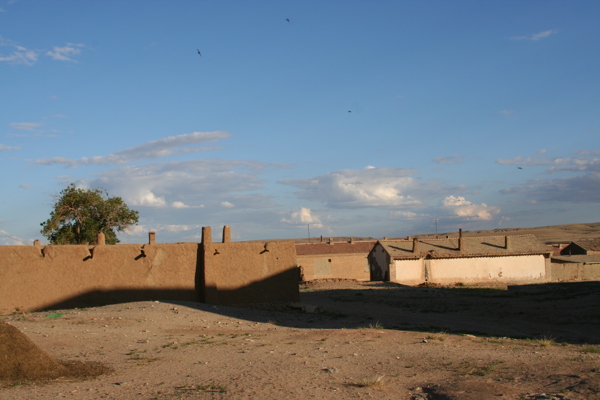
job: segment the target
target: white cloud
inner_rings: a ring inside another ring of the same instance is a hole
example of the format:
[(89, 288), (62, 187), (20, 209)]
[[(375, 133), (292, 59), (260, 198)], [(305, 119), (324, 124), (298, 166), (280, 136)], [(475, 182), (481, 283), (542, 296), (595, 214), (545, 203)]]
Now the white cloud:
[(182, 225), (161, 225), (157, 230), (157, 231), (178, 232), (184, 231), (188, 231), (194, 228), (196, 228), (196, 226)]
[(587, 150), (575, 152), (579, 156), (575, 157), (546, 157), (547, 150), (541, 149), (536, 155), (527, 157), (519, 156), (507, 159), (499, 159), (495, 161), (499, 164), (504, 165), (539, 166), (544, 166), (548, 167), (546, 173), (567, 172), (579, 172), (600, 171), (600, 152)]
[(238, 193), (262, 189), (265, 181), (257, 177), (257, 173), (268, 167), (278, 167), (278, 164), (270, 164), (253, 161), (234, 161), (203, 159), (183, 161), (174, 161), (122, 167), (102, 172), (97, 179), (83, 183), (91, 187), (101, 187), (106, 189), (109, 193), (123, 197), (126, 203), (131, 205), (152, 207), (197, 208), (208, 206), (218, 207), (221, 203), (214, 199), (226, 197), (242, 199), (238, 196), (231, 196), (232, 191)]
[(19, 187), (23, 189), (31, 189), (32, 187), (31, 185), (27, 184), (20, 184)]
[(142, 190), (137, 197), (130, 200), (132, 206), (137, 206), (158, 207), (162, 207), (166, 205), (166, 201), (165, 201), (164, 197), (160, 197), (155, 195), (155, 194), (148, 190)]
[(150, 230), (149, 231), (145, 225), (143, 225), (138, 224), (132, 226), (126, 227), (123, 231), (123, 233), (129, 236), (142, 236), (143, 234), (147, 234)]
[(15, 236), (11, 235), (6, 231), (4, 230), (0, 230), (0, 244), (3, 245), (24, 245), (29, 241), (23, 240)]
[(546, 202), (553, 202), (592, 203), (600, 203), (600, 172), (589, 172), (582, 175), (553, 179), (535, 179), (531, 180), (525, 185), (505, 189), (500, 192), (503, 194), (515, 194), (520, 195), (534, 204)]
[(302, 207), (297, 211), (292, 212), (289, 219), (282, 218), (282, 222), (295, 225), (311, 225), (315, 228), (322, 228), (323, 225), (320, 219), (312, 214), (311, 210), (307, 208)]
[(411, 220), (415, 220), (420, 218), (423, 217), (427, 217), (427, 215), (420, 215), (413, 212), (405, 211), (390, 211), (388, 214), (390, 218), (397, 219)]
[(30, 50), (20, 46), (15, 46), (17, 49), (8, 55), (0, 54), (0, 62), (5, 62), (13, 64), (22, 64), (30, 66), (34, 65), (38, 59), (38, 54), (36, 51)]
[(504, 115), (506, 118), (510, 118), (515, 112), (515, 110), (506, 109), (499, 112), (499, 113)]
[(545, 38), (549, 37), (550, 35), (558, 33), (557, 29), (556, 31), (551, 29), (527, 36), (514, 36), (509, 39), (516, 40), (521, 40), (538, 41)]
[(22, 148), (18, 146), (9, 146), (1, 144), (0, 145), (0, 152), (14, 151), (19, 150)]
[(68, 43), (62, 47), (54, 46), (52, 51), (47, 51), (46, 55), (50, 57), (54, 60), (76, 62), (72, 57), (81, 53), (81, 48), (86, 46), (82, 44), (78, 44)]
[(443, 201), (443, 207), (450, 211), (454, 216), (465, 218), (469, 220), (479, 220), (488, 221), (500, 212), (500, 208), (481, 203), (480, 205), (472, 203), (461, 196), (447, 196)]
[(206, 142), (215, 142), (230, 136), (229, 132), (221, 131), (215, 131), (213, 132), (196, 132), (174, 136), (148, 142), (122, 150), (117, 151), (107, 156), (103, 156), (83, 157), (79, 159), (70, 159), (61, 157), (57, 157), (35, 160), (36, 164), (48, 165), (57, 164), (68, 164), (69, 167), (75, 167), (79, 165), (103, 165), (112, 163), (117, 164), (122, 164), (145, 159), (150, 159), (159, 158), (176, 155), (188, 154), (218, 149), (221, 147), (189, 147), (191, 146)]
[(226, 208), (231, 208), (235, 207), (235, 205), (227, 201), (223, 201), (219, 204), (223, 207)]
[(343, 208), (378, 207), (389, 208), (421, 206), (421, 202), (412, 196), (409, 192), (417, 189), (418, 183), (414, 178), (409, 176), (416, 171), (397, 168), (382, 168), (368, 167), (361, 170), (340, 170), (317, 177), (293, 180), (284, 180), (279, 183), (296, 187), (302, 190), (297, 194), (302, 198), (327, 203), (332, 207)]
[[(180, 201), (175, 201), (171, 203), (171, 205), (173, 208), (182, 209), (192, 208), (192, 206), (187, 205), (184, 203)], [(199, 207), (203, 207), (202, 204), (201, 206), (197, 206)]]
[(433, 159), (434, 162), (438, 164), (445, 164), (452, 165), (462, 163), (464, 156), (455, 154), (449, 157), (438, 157)]
[(43, 124), (39, 123), (22, 122), (20, 123), (10, 123), (10, 126), (15, 129), (19, 130), (34, 131), (40, 126)]

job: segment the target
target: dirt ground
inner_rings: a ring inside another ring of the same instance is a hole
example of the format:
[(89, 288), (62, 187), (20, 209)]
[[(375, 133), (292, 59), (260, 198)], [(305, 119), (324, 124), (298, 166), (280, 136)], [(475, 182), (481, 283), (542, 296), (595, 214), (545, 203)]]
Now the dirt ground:
[(408, 287), (386, 283), (341, 281), (306, 284), (301, 287), (301, 303), (289, 305), (258, 305), (259, 309), (176, 302), (139, 302), (84, 309), (74, 309), (0, 316), (0, 320), (17, 328), (55, 360), (83, 365), (100, 363), (106, 367), (102, 375), (87, 379), (65, 376), (44, 381), (11, 380), (0, 383), (0, 399), (272, 399), (461, 399), (600, 399), (600, 282), (568, 283), (487, 288), (479, 287)]

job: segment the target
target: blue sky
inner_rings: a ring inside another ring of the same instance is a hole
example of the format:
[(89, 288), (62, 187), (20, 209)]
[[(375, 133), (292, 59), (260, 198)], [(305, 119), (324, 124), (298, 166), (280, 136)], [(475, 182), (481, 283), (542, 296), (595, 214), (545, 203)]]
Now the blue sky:
[(200, 241), (201, 226), (212, 226), (216, 240), (223, 225), (231, 225), (233, 240), (307, 237), (309, 226), (311, 236), (399, 236), (424, 233), (447, 231), (539, 226), (600, 221), (600, 3), (579, 1), (163, 1), (60, 1), (0, 0), (0, 231), (0, 244), (29, 244), (41, 237), (39, 224), (48, 218), (56, 195), (72, 181), (83, 188), (103, 188), (140, 212), (140, 224), (119, 237), (123, 243), (144, 243), (150, 230), (157, 231), (157, 242)]

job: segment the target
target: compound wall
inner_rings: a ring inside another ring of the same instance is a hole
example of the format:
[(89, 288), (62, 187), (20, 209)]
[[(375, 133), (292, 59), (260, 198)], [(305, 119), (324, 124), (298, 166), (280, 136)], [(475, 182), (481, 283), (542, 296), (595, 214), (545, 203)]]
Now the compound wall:
[(127, 245), (98, 245), (0, 246), (0, 314), (34, 310), (92, 306), (131, 301), (154, 300), (171, 300), (202, 301), (214, 304), (235, 304), (283, 301), (295, 301), (299, 300), (298, 272), (294, 245), (286, 242), (256, 243), (229, 243), (229, 227), (225, 227), (223, 244), (206, 241), (195, 243)]
[(576, 281), (600, 281), (600, 264), (567, 263), (551, 263), (551, 281), (558, 281), (571, 282)]

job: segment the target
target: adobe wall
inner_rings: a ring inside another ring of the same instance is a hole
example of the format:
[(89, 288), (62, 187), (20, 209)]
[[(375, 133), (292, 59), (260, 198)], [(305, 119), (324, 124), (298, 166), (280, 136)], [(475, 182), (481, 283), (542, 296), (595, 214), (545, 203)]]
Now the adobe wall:
[[(211, 242), (210, 228), (204, 227), (203, 232), (202, 247), (203, 255), (200, 267), (202, 283), (200, 291), (200, 300), (210, 304), (226, 304), (230, 305), (246, 303), (257, 303), (299, 301), (299, 275), (296, 260), (296, 252), (294, 243), (290, 241), (261, 243), (233, 243), (229, 242), (221, 243)], [(229, 237), (227, 225), (224, 229), (224, 239)]]
[[(230, 243), (229, 226), (224, 231), (224, 244), (202, 239), (204, 243), (155, 244), (154, 233), (150, 233), (150, 244), (138, 245), (112, 245), (0, 246), (0, 314), (8, 314), (17, 311), (28, 311), (93, 306), (132, 301), (166, 300), (204, 301), (213, 304), (236, 304), (299, 300), (298, 272), (295, 248), (293, 242), (247, 243)], [(207, 231), (210, 236), (210, 228), (202, 228)]]
[(458, 282), (467, 283), (500, 282), (525, 282), (546, 281), (546, 258), (542, 255), (523, 255), (519, 256), (497, 257), (482, 257), (447, 259), (434, 259), (430, 260), (429, 281), (442, 284), (449, 284)]
[(459, 282), (467, 284), (491, 282), (547, 282), (547, 265), (546, 258), (542, 255), (525, 255), (523, 256), (494, 257), (451, 258), (437, 259), (402, 260), (396, 260), (392, 263), (391, 280), (397, 283), (411, 285), (417, 285), (424, 282), (443, 284), (453, 284)]
[(89, 304), (105, 304), (122, 301), (170, 299), (171, 300), (197, 300), (195, 289), (195, 278), (199, 244), (189, 243), (187, 244), (162, 244), (91, 246), (86, 245), (36, 246), (0, 246), (0, 314), (7, 314), (17, 310), (25, 311), (76, 306), (85, 306)]
[(550, 269), (550, 277), (552, 281), (600, 281), (600, 264), (591, 264), (569, 263), (552, 263)]
[(364, 281), (370, 280), (370, 272), (368, 259), (365, 254), (337, 254), (333, 255), (309, 255), (297, 256), (297, 260), (301, 275), (302, 280), (307, 281), (318, 279), (350, 279)]
[(418, 259), (414, 260), (397, 260), (392, 263), (390, 274), (390, 281), (408, 285), (417, 285), (426, 281), (424, 263), (424, 259)]

